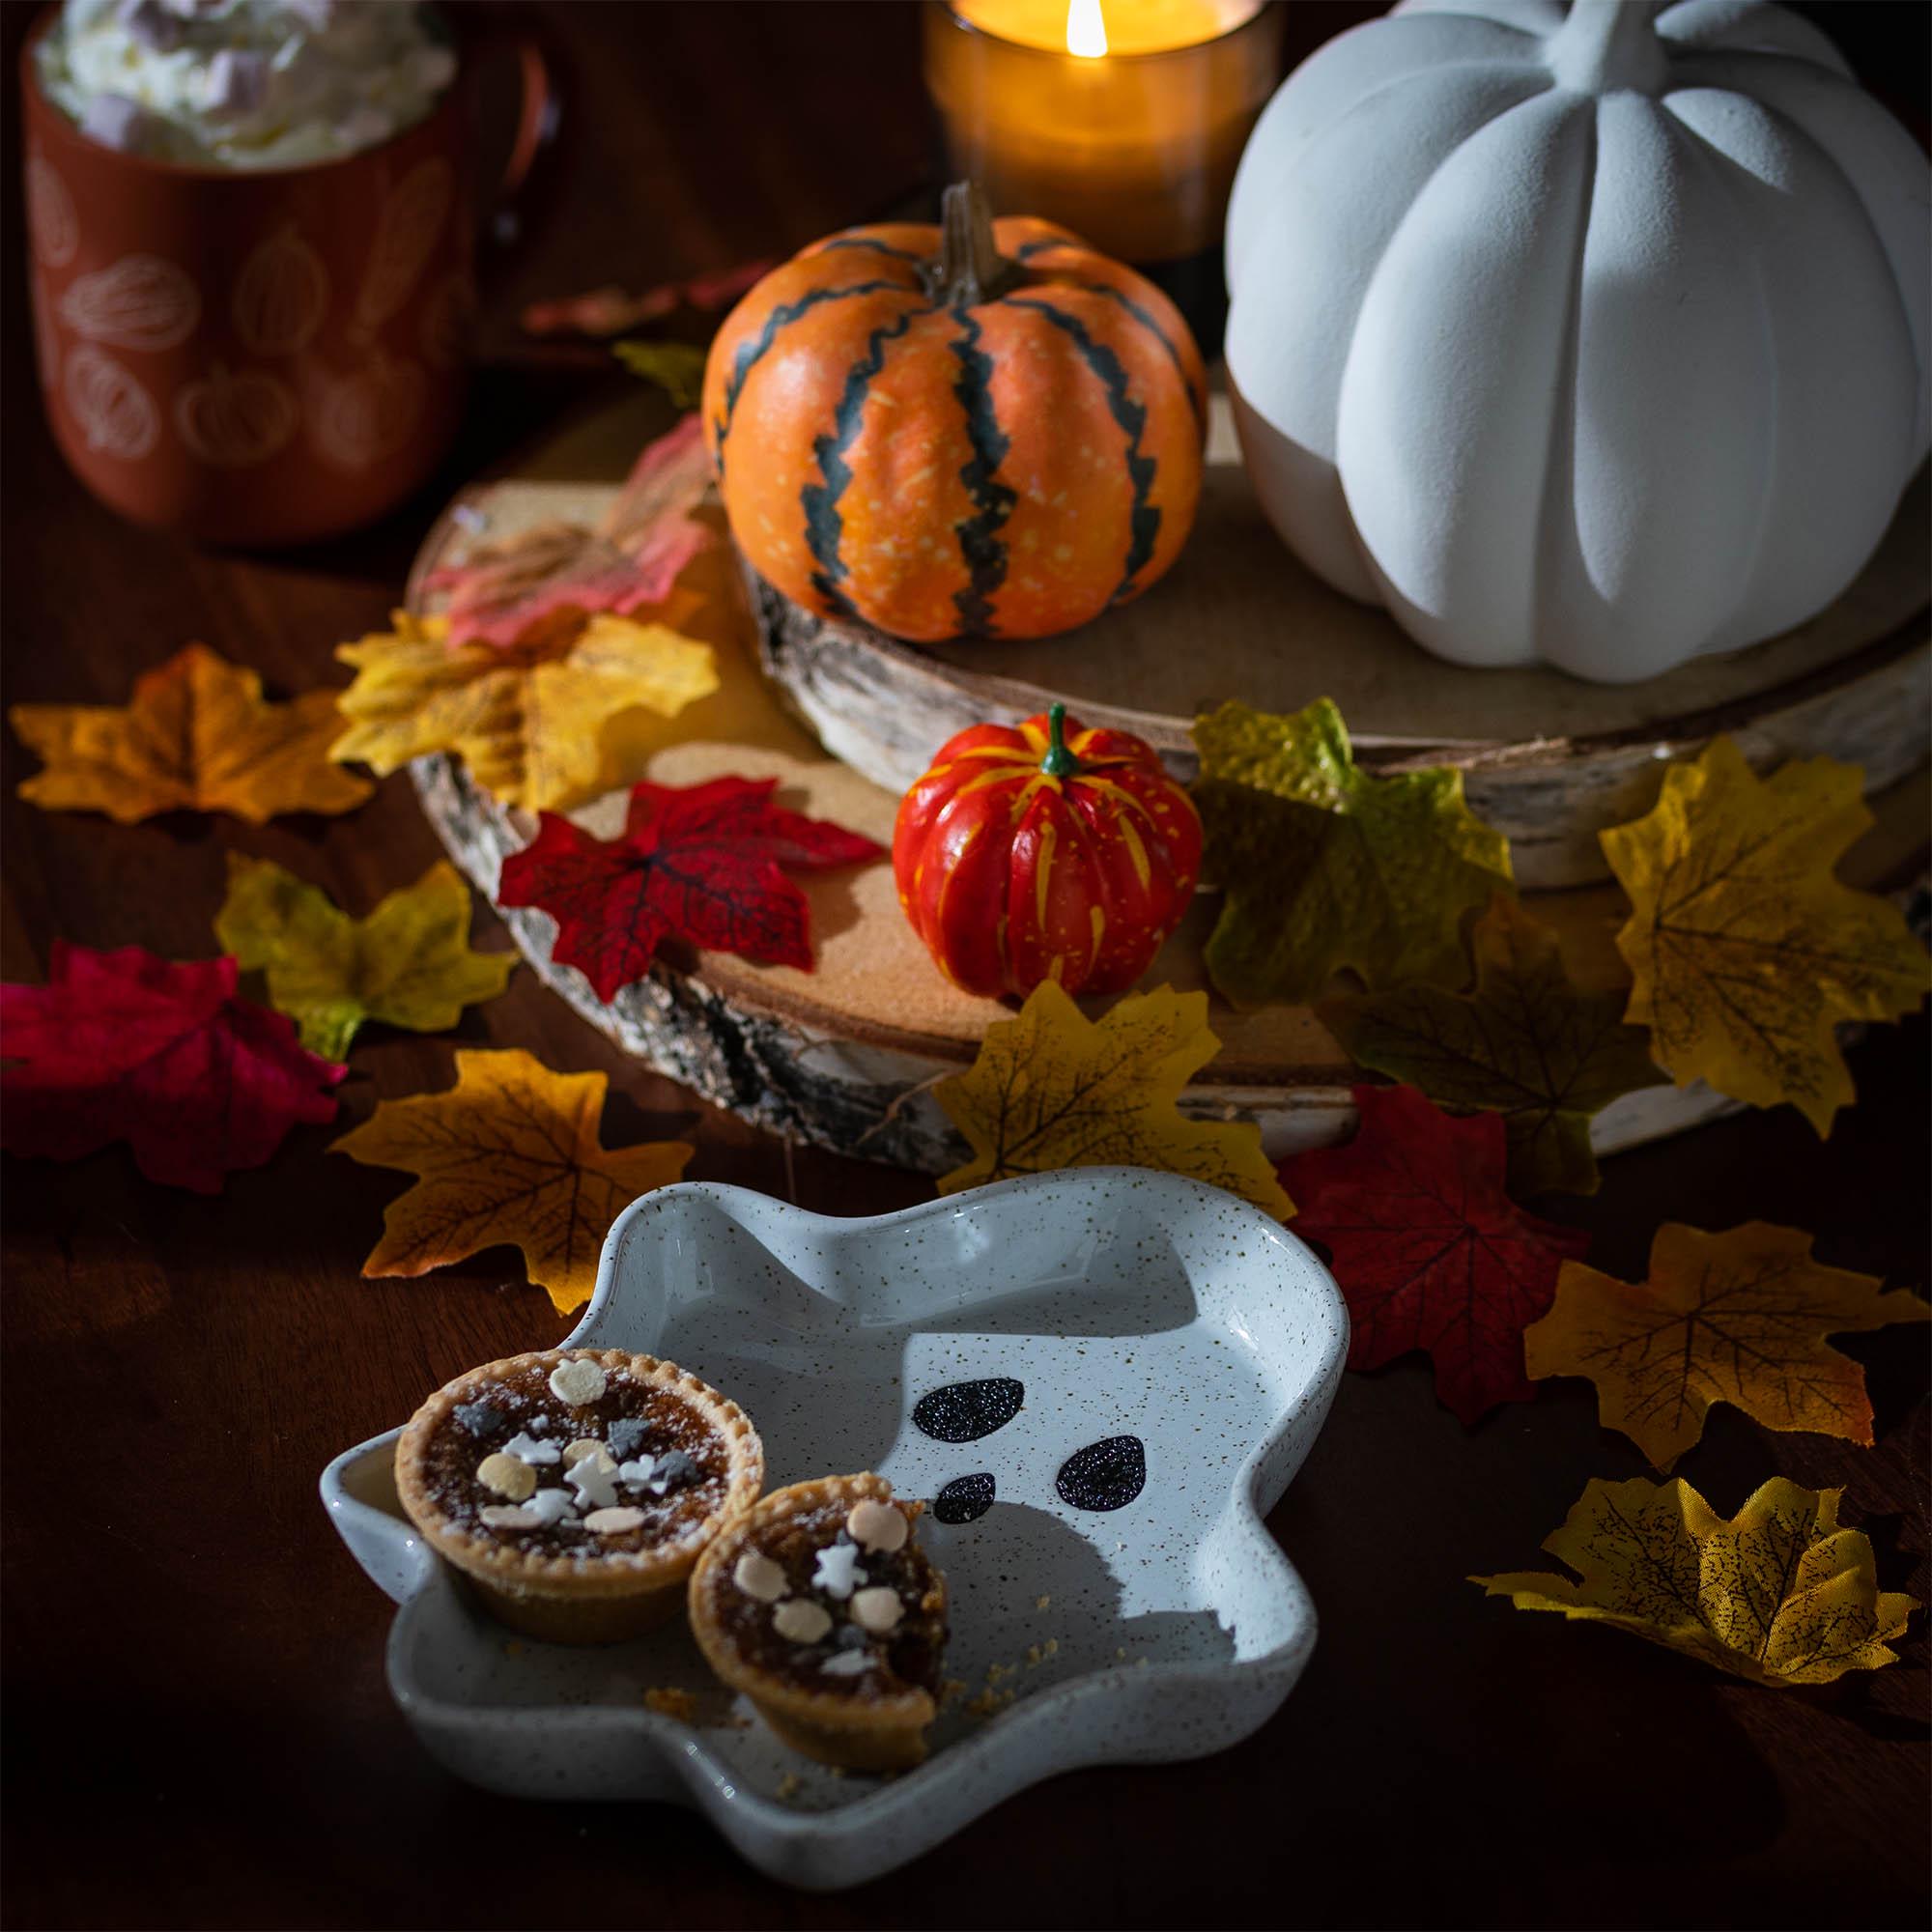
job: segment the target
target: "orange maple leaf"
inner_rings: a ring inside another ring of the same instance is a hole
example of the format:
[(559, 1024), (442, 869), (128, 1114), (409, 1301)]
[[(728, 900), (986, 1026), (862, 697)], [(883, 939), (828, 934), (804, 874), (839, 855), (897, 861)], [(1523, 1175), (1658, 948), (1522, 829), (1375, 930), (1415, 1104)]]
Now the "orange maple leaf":
[(457, 1086), (448, 1092), (380, 1103), (372, 1116), (330, 1148), (365, 1164), (402, 1169), (418, 1180), (385, 1210), (384, 1237), (363, 1264), (364, 1276), (416, 1276), (500, 1243), (522, 1249), (530, 1280), (546, 1288), (558, 1311), (567, 1313), (590, 1298), (605, 1235), (620, 1209), (646, 1191), (678, 1180), (695, 1151), (688, 1144), (665, 1142), (607, 1151), (598, 1138), (608, 1081), (604, 1073), (556, 1074), (522, 1050), (457, 1052)]
[(1523, 1333), (1529, 1377), (1579, 1376), (1597, 1383), (1602, 1424), (1629, 1435), (1661, 1471), (1701, 1437), (1706, 1412), (1714, 1403), (1729, 1403), (1773, 1431), (1812, 1431), (1870, 1445), (1873, 1410), (1861, 1365), (1826, 1346), (1826, 1336), (1932, 1319), (1932, 1306), (1910, 1293), (1882, 1293), (1876, 1278), (1821, 1264), (1811, 1260), (1812, 1236), (1754, 1221), (1719, 1235), (1665, 1223), (1654, 1238), (1647, 1280), (1629, 1285), (1577, 1262), (1565, 1263), (1549, 1312)]
[(285, 703), (266, 702), (258, 673), (229, 662), (201, 643), (191, 643), (161, 667), (139, 677), (128, 706), (16, 705), (8, 714), (14, 730), (45, 765), (19, 786), (20, 796), (47, 810), (99, 810), (125, 825), (174, 810), (233, 813), (254, 824), (287, 812), (342, 813), (363, 803), (374, 789), (369, 781), (329, 761), (328, 748), (344, 727), (333, 690), (310, 691)]

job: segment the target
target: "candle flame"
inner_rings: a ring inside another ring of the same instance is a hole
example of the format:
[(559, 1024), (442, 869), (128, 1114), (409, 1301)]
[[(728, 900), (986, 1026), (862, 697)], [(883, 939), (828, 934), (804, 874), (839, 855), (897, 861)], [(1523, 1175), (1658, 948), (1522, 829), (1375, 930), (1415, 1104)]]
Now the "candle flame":
[(1065, 34), (1068, 53), (1081, 58), (1099, 58), (1108, 52), (1108, 43), (1100, 0), (1068, 0)]

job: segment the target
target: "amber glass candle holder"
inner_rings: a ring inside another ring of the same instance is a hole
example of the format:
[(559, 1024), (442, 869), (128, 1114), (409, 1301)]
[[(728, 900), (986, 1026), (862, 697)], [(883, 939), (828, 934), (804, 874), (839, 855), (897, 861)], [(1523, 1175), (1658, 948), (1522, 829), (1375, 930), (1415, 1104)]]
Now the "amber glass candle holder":
[[(1225, 309), (1221, 243), (1229, 194), (1246, 138), (1280, 77), (1284, 38), (1281, 8), (1246, 0), (1163, 0), (1137, 17), (1134, 0), (1084, 9), (1109, 30), (1110, 51), (1087, 54), (1041, 42), (1080, 38), (1080, 7), (1070, 20), (1063, 0), (928, 0), (924, 21), (924, 67), (947, 149), (948, 179), (975, 179), (1000, 213), (1037, 215), (1062, 223), (1098, 248), (1144, 270), (1179, 303), (1210, 356), (1218, 351)], [(1132, 51), (1151, 35), (1197, 35), (1182, 44)]]

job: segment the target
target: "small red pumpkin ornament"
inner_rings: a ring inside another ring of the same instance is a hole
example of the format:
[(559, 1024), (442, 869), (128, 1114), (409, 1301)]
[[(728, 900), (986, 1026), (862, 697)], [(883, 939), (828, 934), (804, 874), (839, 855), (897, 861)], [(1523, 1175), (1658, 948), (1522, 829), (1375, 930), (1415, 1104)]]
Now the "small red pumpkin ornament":
[(1193, 802), (1143, 740), (1119, 730), (1083, 728), (1059, 704), (1014, 727), (979, 724), (954, 736), (901, 801), (892, 851), (901, 907), (942, 970), (966, 991), (986, 996), (1024, 995), (1049, 978), (1071, 993), (1119, 992), (1138, 980), (1188, 906), (1199, 871), (1203, 833)]
[(794, 603), (921, 642), (981, 635), (1031, 639), (1067, 630), (1142, 592), (1173, 564), (1193, 524), (1202, 473), (1206, 391), (1201, 355), (1179, 312), (1151, 283), (1049, 222), (1024, 217), (993, 221), (980, 191), (963, 183), (946, 190), (943, 226), (894, 224), (853, 229), (818, 242), (760, 280), (725, 320), (709, 353), (701, 409), (735, 541), (750, 562)]

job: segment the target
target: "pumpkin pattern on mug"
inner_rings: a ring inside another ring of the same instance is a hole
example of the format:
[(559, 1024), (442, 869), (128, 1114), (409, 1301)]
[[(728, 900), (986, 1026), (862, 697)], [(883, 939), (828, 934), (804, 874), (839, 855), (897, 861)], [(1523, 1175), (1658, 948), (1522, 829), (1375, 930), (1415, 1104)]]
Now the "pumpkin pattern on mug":
[(216, 468), (240, 469), (266, 462), (287, 444), (298, 427), (301, 408), (289, 386), (266, 371), (247, 369), (233, 374), (217, 360), (203, 378), (185, 384), (176, 395), (173, 408), (176, 426), (188, 451), (199, 460)]
[(385, 197), (379, 216), (375, 240), (355, 308), (355, 335), (366, 340), (402, 308), (421, 276), (450, 211), (455, 178), (449, 162), (435, 156), (411, 169)]
[(69, 355), (63, 392), (89, 449), (128, 462), (138, 461), (152, 452), (159, 434), (159, 413), (149, 391), (120, 363), (91, 344), (80, 344)]
[(309, 344), (326, 318), (330, 285), (323, 258), (291, 224), (286, 224), (254, 247), (239, 275), (231, 297), (231, 312), (238, 336), (250, 352), (264, 357), (295, 355)]
[(201, 314), (201, 298), (192, 281), (180, 268), (155, 255), (135, 254), (125, 257), (105, 269), (75, 278), (60, 299), (60, 315), (75, 332), (93, 341), (131, 350), (156, 352), (176, 347), (193, 332)]
[(26, 199), (35, 254), (48, 267), (63, 268), (73, 259), (79, 241), (78, 223), (72, 197), (60, 174), (43, 154), (30, 153), (26, 166)]
[(317, 380), (311, 405), (310, 434), (320, 453), (328, 461), (350, 470), (364, 469), (399, 450), (412, 435), (424, 405), (425, 376), (418, 365), (376, 353), (367, 363), (344, 375), (325, 375)]

